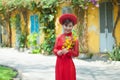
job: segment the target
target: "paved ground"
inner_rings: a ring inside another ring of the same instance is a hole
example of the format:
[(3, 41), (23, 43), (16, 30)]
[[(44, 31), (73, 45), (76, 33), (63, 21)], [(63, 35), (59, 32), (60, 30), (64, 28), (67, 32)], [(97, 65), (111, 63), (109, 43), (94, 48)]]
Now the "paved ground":
[[(54, 70), (56, 57), (54, 56), (45, 56), (38, 54), (28, 54), (28, 52), (24, 52), (24, 53), (16, 51), (15, 49), (0, 48), (0, 64), (7, 65), (15, 68), (19, 70), (20, 71), (22, 80), (55, 80), (54, 77)], [(74, 59), (74, 62), (76, 66), (77, 72), (77, 80), (120, 80), (120, 62), (114, 62), (106, 61), (108, 62), (100, 61), (90, 61), (92, 60), (85, 61), (87, 60)]]

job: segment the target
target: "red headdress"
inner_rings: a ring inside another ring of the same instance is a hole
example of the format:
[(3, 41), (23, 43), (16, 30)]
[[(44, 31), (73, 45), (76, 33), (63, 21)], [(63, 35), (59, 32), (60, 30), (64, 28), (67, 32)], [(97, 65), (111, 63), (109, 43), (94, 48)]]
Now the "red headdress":
[(73, 14), (72, 14), (66, 13), (68, 14), (64, 14), (60, 16), (59, 20), (60, 24), (63, 24), (63, 20), (64, 21), (67, 19), (71, 20), (74, 24), (74, 25), (77, 24), (77, 17)]

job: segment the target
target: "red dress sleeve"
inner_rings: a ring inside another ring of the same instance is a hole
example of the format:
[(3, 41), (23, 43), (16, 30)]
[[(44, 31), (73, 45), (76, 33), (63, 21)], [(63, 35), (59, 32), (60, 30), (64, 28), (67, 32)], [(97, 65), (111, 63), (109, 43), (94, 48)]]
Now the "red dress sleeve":
[(53, 51), (56, 56), (60, 56), (56, 53), (59, 51), (58, 48), (58, 42), (59, 38), (56, 38), (55, 44), (53, 50)]
[(77, 39), (75, 42), (74, 48), (69, 50), (69, 51), (66, 55), (70, 57), (77, 57), (79, 54), (79, 43)]

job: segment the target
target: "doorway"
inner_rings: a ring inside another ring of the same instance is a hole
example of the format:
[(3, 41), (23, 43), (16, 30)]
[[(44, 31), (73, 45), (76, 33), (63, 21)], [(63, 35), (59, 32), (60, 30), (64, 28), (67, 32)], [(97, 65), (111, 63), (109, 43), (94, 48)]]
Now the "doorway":
[(115, 40), (114, 42), (114, 39), (112, 35), (113, 27), (113, 6), (111, 2), (103, 2), (105, 3), (100, 3), (100, 10), (99, 8), (100, 12), (99, 10), (100, 14), (100, 52), (103, 52), (112, 51), (114, 44)]

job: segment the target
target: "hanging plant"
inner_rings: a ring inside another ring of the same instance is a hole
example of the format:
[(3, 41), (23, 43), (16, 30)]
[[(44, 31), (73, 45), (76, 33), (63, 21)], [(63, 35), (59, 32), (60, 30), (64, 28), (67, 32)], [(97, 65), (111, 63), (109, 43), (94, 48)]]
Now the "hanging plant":
[(99, 2), (101, 1), (97, 0), (72, 0), (72, 3), (74, 7), (79, 7), (83, 9), (88, 9), (88, 8), (91, 4), (95, 7), (99, 7)]

